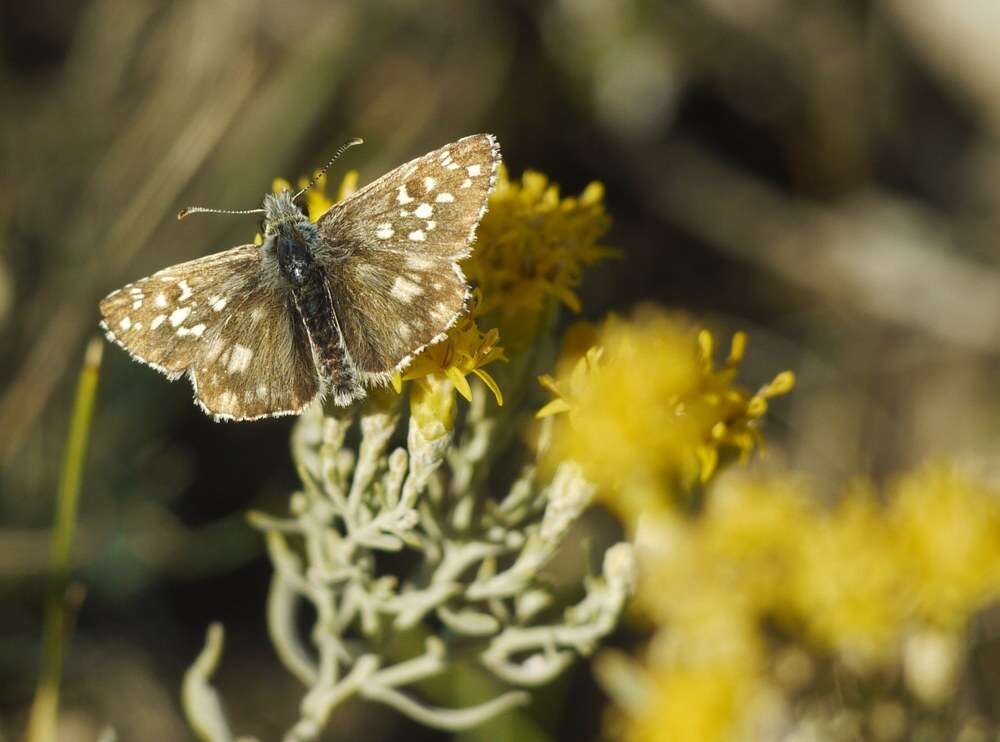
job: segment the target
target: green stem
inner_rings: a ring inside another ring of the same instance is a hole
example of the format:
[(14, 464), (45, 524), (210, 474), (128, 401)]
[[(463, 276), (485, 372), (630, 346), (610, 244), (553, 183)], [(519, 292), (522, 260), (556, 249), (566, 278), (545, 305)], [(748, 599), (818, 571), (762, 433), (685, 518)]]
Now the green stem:
[(52, 742), (55, 738), (61, 672), (67, 621), (66, 604), (70, 558), (77, 517), (81, 481), (96, 393), (103, 346), (101, 338), (92, 338), (86, 348), (73, 406), (58, 489), (50, 555), (51, 567), (49, 592), (46, 602), (43, 632), (43, 654), (38, 684), (32, 707), (27, 736), (28, 742)]

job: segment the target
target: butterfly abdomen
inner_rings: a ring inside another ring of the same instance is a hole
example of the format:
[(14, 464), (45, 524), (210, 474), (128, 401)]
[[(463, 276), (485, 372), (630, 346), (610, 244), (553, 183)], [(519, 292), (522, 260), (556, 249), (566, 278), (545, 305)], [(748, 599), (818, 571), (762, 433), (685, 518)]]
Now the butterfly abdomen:
[(298, 284), (293, 283), (291, 290), (295, 305), (309, 335), (321, 376), (328, 391), (333, 395), (335, 402), (342, 405), (364, 396), (353, 361), (347, 353), (343, 337), (334, 310), (333, 302), (329, 287), (320, 270), (311, 265), (303, 275), (303, 280)]

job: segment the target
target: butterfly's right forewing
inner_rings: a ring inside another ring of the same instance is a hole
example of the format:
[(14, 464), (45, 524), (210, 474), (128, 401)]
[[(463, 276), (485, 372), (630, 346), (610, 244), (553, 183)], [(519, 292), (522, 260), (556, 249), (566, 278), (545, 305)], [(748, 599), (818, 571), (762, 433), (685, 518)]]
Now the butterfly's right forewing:
[(310, 345), (298, 314), (290, 309), (288, 295), (270, 276), (265, 254), (259, 246), (247, 245), (168, 268), (111, 294), (101, 302), (102, 324), (110, 339), (123, 346), (132, 356), (175, 378), (186, 372), (190, 376), (199, 406), (217, 418), (241, 420), (299, 412), (319, 394), (320, 385)]

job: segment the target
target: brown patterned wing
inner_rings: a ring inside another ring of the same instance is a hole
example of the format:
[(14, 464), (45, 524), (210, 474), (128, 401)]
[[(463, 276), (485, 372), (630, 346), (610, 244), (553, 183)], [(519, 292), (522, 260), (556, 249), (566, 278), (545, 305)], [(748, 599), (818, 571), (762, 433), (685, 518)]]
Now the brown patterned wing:
[(300, 412), (319, 394), (320, 384), (308, 338), (277, 277), (275, 261), (256, 245), (247, 245), (167, 268), (110, 294), (99, 304), (107, 337), (124, 348), (136, 359), (175, 379), (187, 372), (194, 388), (197, 403), (217, 420), (245, 420)]
[(398, 167), (335, 205), (317, 221), (330, 258), (360, 250), (386, 251), (457, 260), (468, 256), (476, 228), (486, 209), (487, 197), (495, 182), (501, 158), (498, 144), (491, 134), (479, 134), (464, 138)]
[(402, 366), (427, 345), (442, 339), (444, 332), (459, 318), (468, 297), (468, 287), (457, 261), (469, 255), (478, 223), (486, 210), (488, 196), (495, 182), (500, 162), (499, 146), (491, 134), (479, 134), (457, 141), (399, 167), (334, 206), (318, 220), (323, 245), (316, 254), (327, 273), (337, 315), (348, 351), (363, 379), (383, 379)]
[(381, 252), (376, 255), (361, 250), (340, 263), (329, 279), (336, 313), (347, 349), (363, 380), (385, 379), (389, 373), (407, 364), (413, 356), (429, 344), (443, 339), (443, 334), (461, 315), (468, 296), (466, 281), (458, 265), (448, 260), (409, 256), (391, 252)]

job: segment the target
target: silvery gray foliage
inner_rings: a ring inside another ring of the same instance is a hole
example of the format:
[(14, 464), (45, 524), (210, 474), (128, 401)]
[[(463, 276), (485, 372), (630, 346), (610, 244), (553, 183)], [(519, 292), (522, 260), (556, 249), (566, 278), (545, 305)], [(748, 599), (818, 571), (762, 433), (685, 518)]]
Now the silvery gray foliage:
[[(401, 419), (397, 408), (368, 403), (357, 413), (316, 408), (305, 413), (295, 427), (291, 447), (304, 487), (292, 496), (287, 519), (254, 514), (251, 522), (264, 532), (274, 573), (266, 612), (270, 634), (279, 659), (306, 687), (298, 720), (285, 736), (287, 742), (316, 739), (337, 707), (353, 695), (381, 702), (426, 725), (449, 730), (467, 729), (530, 700), (524, 689), (549, 683), (579, 656), (588, 656), (616, 624), (634, 579), (634, 558), (629, 544), (617, 543), (604, 554), (602, 574), (585, 579), (583, 600), (561, 611), (541, 574), (573, 523), (591, 501), (592, 489), (574, 464), (564, 463), (544, 482), (535, 463), (528, 463), (502, 500), (484, 498), (479, 491), (497, 428), (497, 413), (478, 384), (460, 437), (442, 428), (432, 437), (411, 421), (405, 448), (388, 449)], [(466, 659), (471, 645), (479, 665), (511, 689), (480, 705), (457, 709), (435, 708), (404, 688), (450, 671), (457, 661), (459, 644)], [(222, 652), (222, 628), (212, 625), (205, 648), (184, 679), (183, 700), (190, 723), (202, 739), (223, 742), (235, 739), (210, 679)], [(387, 648), (387, 637), (423, 627), (423, 653), (403, 660)], [(414, 556), (415, 566), (401, 577), (376, 571), (377, 557), (404, 550)], [(312, 605), (317, 620), (305, 636), (297, 619), (302, 602)], [(344, 445), (352, 425), (360, 428), (357, 448)], [(543, 433), (537, 455), (546, 447)]]

